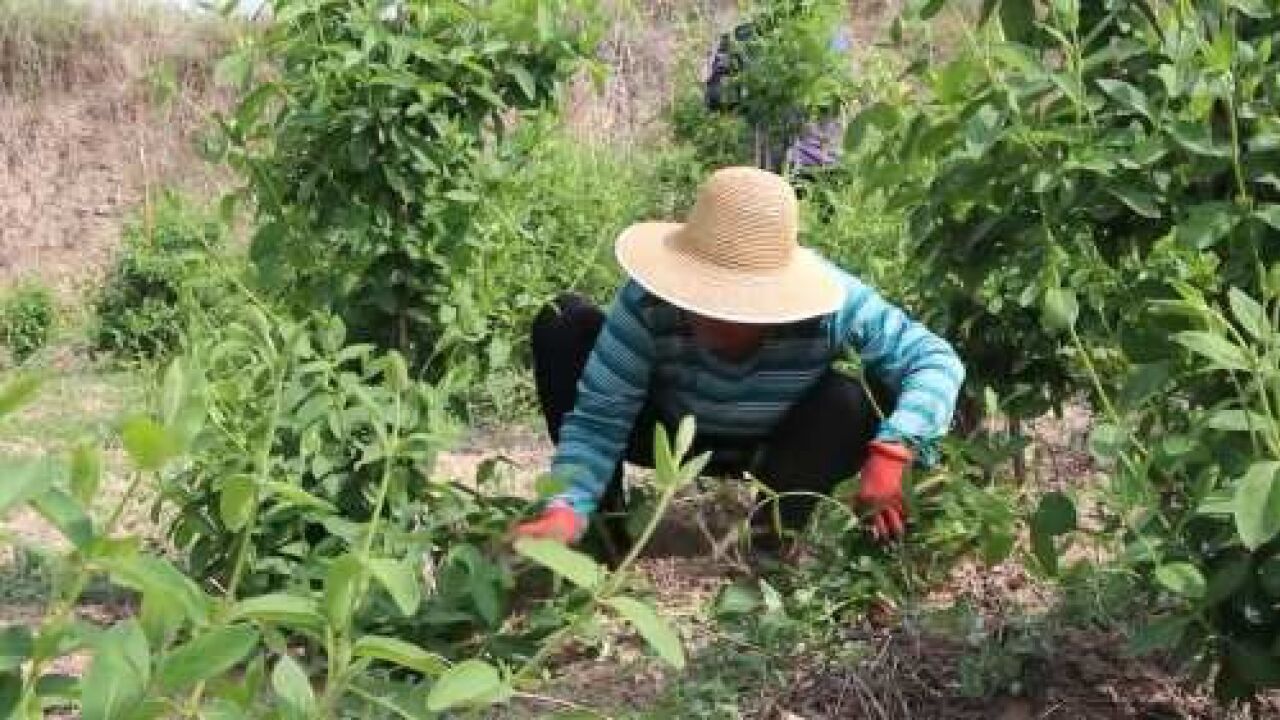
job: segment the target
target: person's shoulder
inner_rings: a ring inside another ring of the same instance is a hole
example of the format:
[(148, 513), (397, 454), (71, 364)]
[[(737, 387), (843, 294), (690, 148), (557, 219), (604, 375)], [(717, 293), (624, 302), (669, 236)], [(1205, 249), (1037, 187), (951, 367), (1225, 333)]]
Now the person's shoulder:
[(644, 320), (649, 321), (654, 317), (654, 313), (662, 311), (669, 304), (646, 289), (639, 283), (633, 279), (627, 279), (619, 290), (616, 297), (616, 303), (628, 311)]

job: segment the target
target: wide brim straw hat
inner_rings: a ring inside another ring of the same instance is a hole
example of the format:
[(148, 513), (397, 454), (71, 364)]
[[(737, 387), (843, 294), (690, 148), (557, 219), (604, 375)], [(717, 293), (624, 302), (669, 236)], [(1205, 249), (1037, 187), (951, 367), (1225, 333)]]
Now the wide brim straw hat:
[(676, 306), (705, 317), (747, 324), (786, 324), (835, 312), (844, 300), (844, 289), (832, 268), (816, 253), (798, 245), (798, 204), (794, 190), (782, 176), (756, 168), (736, 167), (716, 171), (702, 186), (686, 223), (646, 222), (630, 226), (616, 239), (615, 254), (624, 271), (647, 291)]

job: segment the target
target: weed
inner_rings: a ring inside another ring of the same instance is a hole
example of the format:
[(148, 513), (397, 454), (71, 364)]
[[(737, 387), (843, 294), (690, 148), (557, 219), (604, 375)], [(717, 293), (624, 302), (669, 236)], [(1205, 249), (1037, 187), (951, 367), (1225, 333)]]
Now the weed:
[(214, 267), (221, 261), (228, 231), (219, 219), (175, 192), (165, 192), (124, 230), (124, 249), (94, 301), (94, 318), (91, 334), (92, 345), (96, 350), (114, 353), (123, 358), (135, 359), (163, 357), (177, 349), (189, 313), (194, 309), (215, 307), (226, 294), (218, 279), (223, 273)]
[(56, 302), (50, 290), (40, 283), (30, 281), (19, 284), (0, 298), (0, 346), (6, 347), (17, 362), (22, 363), (44, 347), (51, 339), (57, 320)]

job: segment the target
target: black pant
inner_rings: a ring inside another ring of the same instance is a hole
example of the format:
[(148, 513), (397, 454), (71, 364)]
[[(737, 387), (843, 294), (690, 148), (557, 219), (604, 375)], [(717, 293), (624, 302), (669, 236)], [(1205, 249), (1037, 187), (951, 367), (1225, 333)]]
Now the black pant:
[[(765, 438), (750, 443), (737, 438), (718, 438), (701, 434), (695, 439), (693, 454), (712, 452), (707, 475), (732, 476), (749, 472), (778, 493), (805, 491), (828, 494), (835, 485), (858, 474), (880, 421), (874, 405), (861, 382), (831, 369), (806, 396), (796, 403)], [(551, 439), (558, 443), (564, 417), (574, 407), (578, 383), (605, 320), (604, 312), (579, 295), (566, 294), (540, 312), (532, 327), (532, 350), (536, 389)], [(662, 418), (648, 401), (636, 419), (624, 459), (637, 466), (652, 467), (654, 426), (660, 422), (672, 431), (681, 418)], [(816, 497), (784, 497), (779, 508), (783, 526), (793, 530), (803, 528), (818, 501)], [(600, 510), (607, 516), (626, 512), (621, 462), (600, 501)], [(608, 542), (617, 547), (629, 545), (621, 526), (606, 522)], [(876, 389), (876, 398), (887, 397)], [(879, 405), (887, 413), (892, 408)]]

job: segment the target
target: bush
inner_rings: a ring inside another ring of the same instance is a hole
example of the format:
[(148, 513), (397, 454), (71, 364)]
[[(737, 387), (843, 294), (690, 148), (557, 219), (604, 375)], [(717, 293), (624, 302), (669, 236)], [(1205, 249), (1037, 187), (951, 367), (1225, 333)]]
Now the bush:
[(1280, 60), (1270, 51), (1280, 39), (1280, 18), (1273, 6), (1195, 1), (1155, 14), (1143, 3), (1051, 3), (1041, 23), (1031, 0), (1005, 0), (987, 19), (989, 33), (939, 67), (916, 63), (923, 99), (915, 109), (880, 103), (864, 110), (849, 137), (871, 139), (866, 181), (909, 217), (906, 250), (926, 320), (957, 344), (975, 386), (990, 385), (1010, 415), (1031, 416), (1088, 393), (1099, 410), (1089, 449), (1111, 476), (1089, 528), (1078, 527), (1074, 501), (1061, 493), (1048, 493), (1029, 522), (1035, 568), (1065, 583), (1082, 561), (1068, 562), (1064, 546), (1077, 532), (1108, 548), (1120, 572), (1144, 579), (1143, 608), (1152, 611), (1143, 631), (1134, 634), (1139, 650), (1175, 650), (1229, 702), (1280, 686), (1279, 563), (1275, 561), (1279, 519), (1280, 419), (1274, 409), (1280, 266), (1280, 184), (1275, 175)]
[(0, 342), (6, 347), (17, 362), (23, 362), (46, 345), (56, 324), (56, 304), (51, 292), (44, 285), (34, 282), (25, 282), (17, 286), (0, 301)]
[(179, 343), (187, 312), (194, 307), (212, 308), (222, 295), (221, 275), (213, 265), (216, 255), (226, 246), (226, 225), (208, 211), (195, 206), (178, 194), (166, 193), (160, 199), (150, 216), (136, 219), (124, 231), (124, 249), (94, 303), (95, 318), (91, 333), (91, 342), (94, 349), (134, 359), (162, 357), (175, 349)]
[[(509, 127), (553, 107), (560, 86), (593, 53), (592, 4), (576, 0), (550, 2), (458, 0), (396, 3), (392, 13), (384, 2), (277, 1), (278, 21), (255, 43), (223, 63), (224, 73), (247, 76), (249, 91), (225, 125), (228, 157), (247, 177), (259, 221), (251, 253), (264, 278), (298, 307), (327, 307), (340, 314), (356, 339), (402, 350), (414, 366), (474, 354), (472, 321), (476, 319), (476, 222), (494, 193), (509, 179), (511, 170), (501, 160)], [(259, 83), (251, 82), (258, 57), (268, 64)]]

